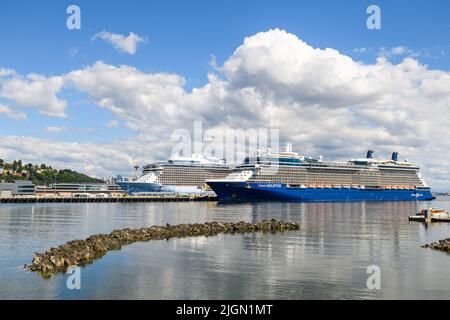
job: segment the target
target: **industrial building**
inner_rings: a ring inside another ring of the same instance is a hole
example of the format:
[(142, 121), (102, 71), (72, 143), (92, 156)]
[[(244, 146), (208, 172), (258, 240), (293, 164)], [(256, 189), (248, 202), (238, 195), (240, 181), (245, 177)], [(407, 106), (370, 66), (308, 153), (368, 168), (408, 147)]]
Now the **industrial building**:
[(25, 196), (34, 196), (35, 194), (35, 186), (32, 181), (24, 180), (18, 180), (12, 183), (8, 182), (0, 182), (0, 197)]

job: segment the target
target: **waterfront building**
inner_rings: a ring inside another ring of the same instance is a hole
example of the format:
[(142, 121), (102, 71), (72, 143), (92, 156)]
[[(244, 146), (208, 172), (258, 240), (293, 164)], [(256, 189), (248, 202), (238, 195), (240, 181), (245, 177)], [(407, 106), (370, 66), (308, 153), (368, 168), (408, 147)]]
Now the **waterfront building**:
[(0, 182), (0, 196), (4, 197), (19, 196), (31, 196), (35, 195), (35, 186), (32, 181), (24, 180), (15, 180), (17, 181), (11, 183), (7, 182)]
[(50, 196), (75, 197), (101, 197), (120, 196), (124, 194), (124, 193), (117, 184), (84, 183), (59, 183), (55, 184), (52, 184), (48, 186), (39, 186), (35, 189), (38, 196)]

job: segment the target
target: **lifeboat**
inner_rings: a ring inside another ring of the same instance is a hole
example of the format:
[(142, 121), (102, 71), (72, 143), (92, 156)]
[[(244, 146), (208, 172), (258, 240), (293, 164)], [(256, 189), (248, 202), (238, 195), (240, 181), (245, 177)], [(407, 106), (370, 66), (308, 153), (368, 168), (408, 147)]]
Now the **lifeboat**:
[(344, 184), (343, 183), (342, 188), (349, 189), (350, 189), (351, 186), (348, 184)]
[(314, 184), (310, 184), (309, 183), (308, 188), (316, 188), (316, 185)]
[(336, 188), (340, 189), (341, 187), (341, 185), (339, 184), (334, 184), (333, 183), (332, 188)]
[(325, 183), (324, 188), (329, 188), (327, 189), (332, 188), (331, 184), (326, 184)]
[(323, 184), (319, 184), (318, 183), (317, 188), (324, 188), (324, 185)]

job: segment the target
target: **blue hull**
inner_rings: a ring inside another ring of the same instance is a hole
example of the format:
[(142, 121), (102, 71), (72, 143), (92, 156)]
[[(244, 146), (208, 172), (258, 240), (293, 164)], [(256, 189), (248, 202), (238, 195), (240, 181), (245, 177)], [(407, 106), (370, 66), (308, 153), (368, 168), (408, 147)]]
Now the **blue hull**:
[(244, 201), (265, 200), (288, 201), (311, 202), (338, 202), (361, 201), (423, 201), (435, 199), (429, 190), (398, 190), (372, 189), (318, 188), (292, 188), (288, 187), (284, 184), (266, 184), (239, 182), (224, 182), (208, 182), (208, 184), (218, 196), (220, 200), (227, 201)]
[(161, 190), (161, 185), (156, 183), (151, 183), (139, 182), (131, 181), (129, 182), (125, 181), (117, 182), (117, 183), (122, 190), (131, 195), (137, 193), (158, 192), (162, 191)]

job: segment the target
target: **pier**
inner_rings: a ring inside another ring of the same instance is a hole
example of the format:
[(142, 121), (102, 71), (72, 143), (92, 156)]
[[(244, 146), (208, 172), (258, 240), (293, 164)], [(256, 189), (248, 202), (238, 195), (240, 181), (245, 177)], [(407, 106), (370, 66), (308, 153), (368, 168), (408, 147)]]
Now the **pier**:
[(216, 201), (218, 200), (216, 196), (204, 195), (193, 195), (189, 196), (179, 195), (166, 195), (162, 196), (156, 195), (154, 196), (131, 196), (109, 197), (4, 197), (0, 198), (0, 204), (10, 204), (55, 203), (100, 203), (129, 202), (178, 202), (201, 201)]

